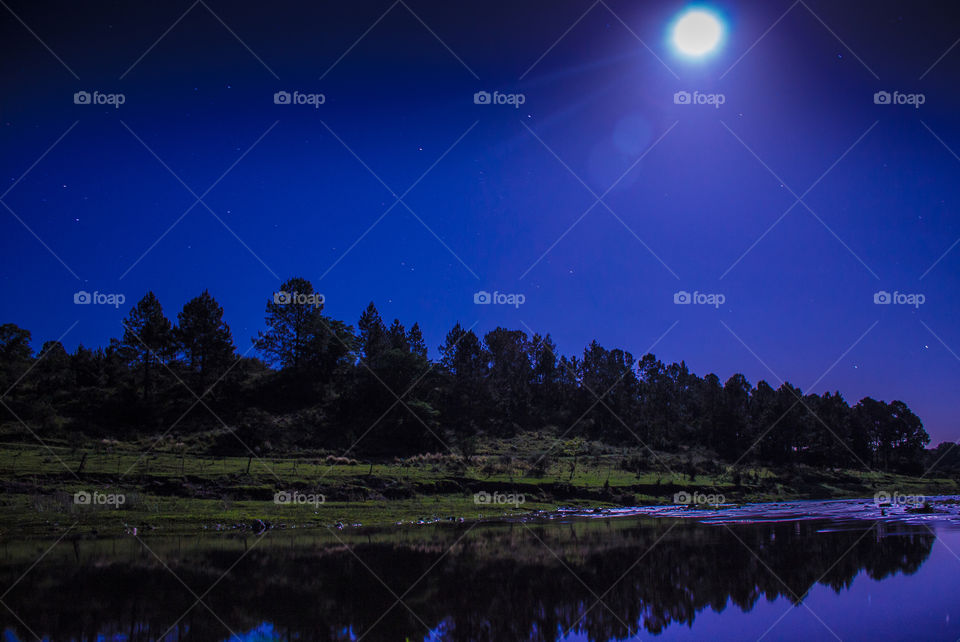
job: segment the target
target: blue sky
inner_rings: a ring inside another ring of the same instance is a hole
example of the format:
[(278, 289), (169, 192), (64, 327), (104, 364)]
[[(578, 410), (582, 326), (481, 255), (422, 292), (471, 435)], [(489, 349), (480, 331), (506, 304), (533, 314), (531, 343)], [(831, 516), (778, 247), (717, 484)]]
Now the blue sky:
[[(943, 4), (871, 3), (869, 11), (822, 2), (721, 2), (705, 5), (722, 17), (728, 33), (720, 51), (704, 60), (683, 59), (669, 44), (669, 25), (690, 4), (610, 2), (281, 4), (269, 7), (211, 1), (155, 5), (11, 2), (0, 14), (0, 35), (8, 55), (0, 65), (0, 154), (2, 264), (0, 318), (32, 330), (36, 346), (62, 335), (65, 346), (106, 344), (134, 300), (153, 289), (172, 319), (186, 300), (208, 288), (223, 306), (241, 351), (262, 326), (264, 304), (283, 278), (308, 277), (327, 298), (326, 312), (353, 324), (369, 300), (388, 318), (420, 323), (433, 351), (456, 320), (481, 332), (500, 326), (551, 332), (563, 353), (579, 353), (591, 339), (641, 355), (651, 348), (663, 361), (685, 360), (694, 372), (791, 382), (806, 391), (840, 390), (852, 404), (864, 396), (905, 400), (924, 421), (935, 442), (960, 439), (954, 399), (960, 365), (958, 284), (960, 177), (957, 74), (956, 9)], [(78, 290), (125, 294), (126, 306), (74, 305)], [(474, 292), (523, 293), (523, 306), (474, 305)], [(278, 91), (324, 95), (323, 105), (274, 104)], [(724, 295), (720, 306), (673, 303), (679, 291)], [(74, 104), (78, 91), (123, 95), (123, 105)], [(924, 295), (922, 305), (873, 303), (877, 291)], [(523, 94), (523, 105), (474, 103), (474, 93)], [(675, 93), (723, 96), (723, 105), (676, 104)], [(924, 97), (921, 105), (875, 103), (879, 91)]]

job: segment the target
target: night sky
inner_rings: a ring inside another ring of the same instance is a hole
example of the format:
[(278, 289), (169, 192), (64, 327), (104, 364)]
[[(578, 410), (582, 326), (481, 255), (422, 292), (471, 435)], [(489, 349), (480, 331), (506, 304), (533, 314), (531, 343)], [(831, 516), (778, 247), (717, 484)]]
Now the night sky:
[[(264, 304), (283, 279), (303, 275), (327, 297), (326, 313), (353, 324), (371, 299), (386, 319), (421, 324), (432, 354), (456, 320), (482, 334), (496, 326), (551, 333), (562, 352), (577, 355), (590, 340), (687, 364), (693, 372), (790, 382), (807, 392), (841, 391), (851, 404), (866, 396), (903, 400), (923, 419), (934, 443), (960, 438), (955, 409), (960, 359), (960, 246), (960, 90), (960, 10), (952, 3), (781, 1), (703, 3), (722, 17), (727, 36), (716, 54), (692, 61), (670, 45), (670, 24), (690, 5), (680, 2), (275, 2), (39, 2), (0, 1), (0, 147), (2, 274), (0, 318), (31, 330), (35, 348), (60, 336), (66, 347), (106, 345), (135, 301), (153, 289), (170, 317), (206, 287), (221, 302), (241, 353), (263, 324)], [(124, 306), (74, 304), (79, 290), (126, 296)], [(522, 306), (474, 304), (474, 292), (524, 295)], [(721, 305), (673, 303), (678, 291), (723, 295)], [(324, 95), (322, 104), (274, 104), (280, 91)], [(123, 105), (74, 104), (80, 92), (123, 95)], [(522, 95), (523, 104), (474, 104), (480, 91)], [(723, 94), (723, 105), (675, 103), (675, 93)], [(922, 296), (923, 304), (874, 304), (877, 291)], [(922, 96), (923, 105), (875, 103), (879, 91)]]

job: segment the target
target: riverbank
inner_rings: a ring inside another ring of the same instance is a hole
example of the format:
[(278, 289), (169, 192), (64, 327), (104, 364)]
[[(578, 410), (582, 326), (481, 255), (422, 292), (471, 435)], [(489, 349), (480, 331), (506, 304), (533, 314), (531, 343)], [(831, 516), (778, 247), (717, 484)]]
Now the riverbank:
[(584, 511), (630, 506), (689, 504), (692, 508), (718, 500), (732, 504), (810, 499), (872, 498), (878, 493), (905, 496), (960, 495), (958, 480), (913, 477), (888, 473), (800, 467), (780, 468), (722, 465), (696, 453), (644, 455), (640, 450), (542, 457), (518, 444), (502, 444), (469, 457), (435, 454), (391, 461), (365, 462), (316, 452), (283, 457), (219, 457), (193, 454), (163, 446), (145, 453), (137, 444), (101, 443), (87, 447), (0, 445), (0, 538), (58, 536), (69, 530), (79, 536), (158, 533), (170, 534), (300, 528), (386, 526), (510, 518), (565, 506)]

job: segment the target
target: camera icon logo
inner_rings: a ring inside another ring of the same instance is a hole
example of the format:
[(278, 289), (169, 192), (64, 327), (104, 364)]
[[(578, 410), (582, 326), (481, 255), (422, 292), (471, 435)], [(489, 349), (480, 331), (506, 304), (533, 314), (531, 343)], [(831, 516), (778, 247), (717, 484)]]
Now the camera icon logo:
[(274, 98), (273, 96), (274, 103), (279, 105), (291, 103), (291, 94), (286, 91), (279, 91), (274, 93)]
[(684, 491), (680, 491), (674, 495), (674, 503), (679, 505), (682, 504), (690, 504), (692, 501), (692, 497), (688, 492)]
[(91, 504), (91, 499), (92, 497), (90, 493), (86, 491), (80, 491), (74, 494), (74, 503), (81, 505), (87, 505)]
[(474, 494), (474, 498), (475, 504), (491, 504), (492, 497), (490, 493), (486, 491), (482, 491)]
[(673, 98), (674, 104), (682, 105), (691, 104), (691, 94), (686, 91), (679, 91), (674, 94)]
[(278, 491), (274, 496), (274, 504), (288, 504), (292, 502), (293, 498), (292, 494), (288, 491)]
[(492, 303), (492, 298), (489, 292), (485, 291), (479, 291), (473, 294), (473, 300), (475, 304), (488, 304)]
[(91, 103), (91, 94), (86, 91), (81, 91), (74, 93), (73, 98), (74, 103), (80, 105), (85, 105)]
[(75, 304), (89, 304), (93, 301), (90, 293), (86, 291), (81, 290), (74, 293), (73, 300)]
[(475, 104), (482, 105), (491, 104), (491, 94), (486, 91), (479, 91), (474, 94), (473, 99)]
[(676, 291), (673, 296), (673, 300), (675, 304), (691, 304), (692, 300), (690, 293), (686, 291)]
[(886, 91), (879, 91), (874, 94), (874, 103), (880, 105), (891, 104), (891, 94)]
[(881, 290), (874, 293), (873, 298), (874, 303), (882, 305), (890, 304), (892, 302), (892, 298), (889, 292)]
[(284, 305), (290, 304), (292, 300), (291, 294), (287, 292), (283, 291), (278, 291), (273, 294), (273, 300), (275, 304)]

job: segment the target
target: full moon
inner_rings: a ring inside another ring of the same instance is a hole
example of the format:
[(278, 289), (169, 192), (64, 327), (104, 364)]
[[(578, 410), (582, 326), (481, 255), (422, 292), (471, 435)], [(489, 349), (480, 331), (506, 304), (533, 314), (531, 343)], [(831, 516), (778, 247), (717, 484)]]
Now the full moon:
[(686, 11), (676, 22), (673, 28), (672, 39), (674, 45), (679, 52), (692, 57), (700, 57), (716, 49), (721, 41), (723, 34), (723, 27), (717, 16), (708, 11), (700, 9)]

